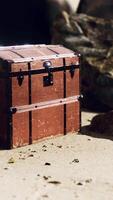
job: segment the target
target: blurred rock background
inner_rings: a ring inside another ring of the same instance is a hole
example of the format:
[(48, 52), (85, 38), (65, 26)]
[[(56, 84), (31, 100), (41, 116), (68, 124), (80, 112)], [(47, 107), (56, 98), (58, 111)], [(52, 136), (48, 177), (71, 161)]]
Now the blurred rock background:
[[(82, 55), (81, 76), (81, 91), (84, 97), (82, 101), (82, 106), (86, 108), (94, 109), (99, 110), (106, 110), (113, 109), (113, 22), (112, 18), (113, 14), (112, 12), (113, 8), (113, 1), (111, 0), (105, 1), (99, 0), (97, 1), (81, 0), (77, 8), (76, 12), (68, 12), (64, 6), (64, 11), (62, 7), (61, 13), (57, 15), (55, 20), (54, 20), (51, 32), (52, 32), (52, 43), (57, 44), (62, 44), (67, 47), (75, 51), (79, 51)], [(65, 13), (65, 16), (63, 12), (67, 12), (68, 16)]]

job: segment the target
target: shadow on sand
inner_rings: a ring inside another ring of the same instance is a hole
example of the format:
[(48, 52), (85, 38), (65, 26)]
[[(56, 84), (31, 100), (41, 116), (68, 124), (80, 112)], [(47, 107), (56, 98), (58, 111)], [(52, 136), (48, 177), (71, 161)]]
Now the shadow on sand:
[(83, 126), (81, 129), (80, 134), (83, 135), (92, 136), (90, 137), (105, 139), (113, 140), (113, 133), (106, 132), (102, 133), (101, 133), (97, 131), (96, 132), (91, 130), (91, 125), (87, 125), (89, 126)]
[(98, 114), (92, 118), (91, 123), (90, 121), (90, 125), (85, 126), (81, 127), (80, 135), (81, 134), (86, 135), (97, 138), (100, 138), (113, 140), (113, 111), (109, 111), (104, 113)]

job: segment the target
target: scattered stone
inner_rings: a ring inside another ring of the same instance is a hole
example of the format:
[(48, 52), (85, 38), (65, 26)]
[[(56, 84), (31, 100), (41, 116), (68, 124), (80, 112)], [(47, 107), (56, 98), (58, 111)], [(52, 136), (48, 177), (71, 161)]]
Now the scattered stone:
[(50, 176), (43, 176), (44, 179), (47, 180), (52, 177)]
[(48, 198), (48, 195), (44, 194), (46, 195), (42, 195), (43, 198)]
[(89, 119), (86, 120), (89, 122), (91, 122), (91, 120)]
[(90, 137), (89, 139), (88, 137), (88, 141), (91, 141)]
[(46, 152), (47, 150), (46, 149), (42, 149), (42, 151)]
[(8, 170), (7, 166), (6, 168), (5, 166), (4, 170)]
[(8, 164), (12, 164), (16, 162), (15, 161), (13, 157), (12, 157), (8, 160)]
[(54, 145), (54, 143), (51, 143), (51, 145)]
[(37, 174), (38, 178), (40, 175), (41, 174)]
[(47, 162), (46, 161), (45, 165), (50, 166), (52, 164)]
[(48, 180), (48, 177), (47, 176), (43, 176), (44, 180)]
[(56, 147), (61, 148), (62, 148), (62, 145), (59, 145)]
[(71, 162), (75, 163), (79, 163), (79, 160), (77, 159), (75, 159)]
[(19, 157), (20, 160), (25, 160), (27, 158), (23, 157)]
[(45, 145), (41, 146), (44, 148), (47, 148), (47, 146)]
[(58, 185), (62, 183), (59, 181), (49, 181), (48, 183)]
[(83, 184), (84, 183), (78, 182), (77, 185), (82, 186)]
[(86, 183), (91, 183), (92, 181), (91, 177), (90, 179), (85, 180)]
[(31, 153), (36, 153), (36, 150), (32, 150)]
[(34, 157), (34, 155), (33, 154), (29, 154), (28, 157)]

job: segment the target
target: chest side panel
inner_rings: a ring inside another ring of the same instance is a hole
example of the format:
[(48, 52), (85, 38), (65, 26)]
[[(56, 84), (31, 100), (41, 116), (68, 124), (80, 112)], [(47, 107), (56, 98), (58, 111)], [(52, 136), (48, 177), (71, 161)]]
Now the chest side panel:
[[(78, 131), (80, 128), (80, 105), (79, 101), (74, 102), (76, 103), (67, 104), (66, 109), (66, 119), (67, 123), (65, 124), (67, 124), (66, 131), (67, 133), (70, 132)], [(79, 68), (77, 68), (77, 70), (76, 68), (72, 74), (69, 72), (71, 71), (67, 71), (66, 74), (66, 97), (77, 95), (80, 95), (80, 88), (79, 81), (80, 83), (79, 77), (80, 79), (79, 75), (80, 76)], [(76, 58), (66, 58), (66, 64), (71, 66), (72, 64), (73, 66), (75, 62), (76, 64)]]

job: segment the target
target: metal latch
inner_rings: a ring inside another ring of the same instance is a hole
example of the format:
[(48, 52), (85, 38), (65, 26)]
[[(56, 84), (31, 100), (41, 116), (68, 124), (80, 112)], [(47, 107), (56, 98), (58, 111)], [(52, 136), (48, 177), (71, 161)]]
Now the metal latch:
[(44, 76), (44, 86), (54, 85), (53, 84), (53, 73), (51, 71), (52, 65), (51, 61), (45, 61), (43, 64), (43, 66), (48, 74), (48, 76)]
[(75, 65), (72, 64), (70, 67), (70, 70), (71, 78), (73, 78), (75, 73)]
[(17, 74), (18, 85), (21, 86), (23, 82), (24, 78), (24, 76), (22, 72), (22, 69), (20, 69), (20, 71), (18, 75)]

